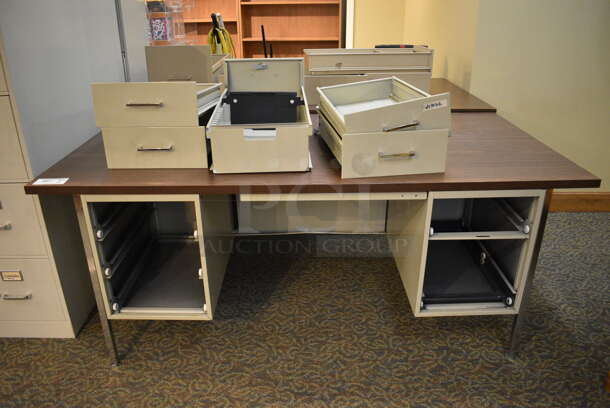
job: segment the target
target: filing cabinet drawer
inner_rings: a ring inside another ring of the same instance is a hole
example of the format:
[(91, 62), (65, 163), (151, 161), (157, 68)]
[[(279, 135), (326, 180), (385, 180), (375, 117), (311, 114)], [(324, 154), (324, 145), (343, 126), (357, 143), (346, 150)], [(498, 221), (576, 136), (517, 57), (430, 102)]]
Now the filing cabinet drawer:
[(205, 129), (201, 127), (121, 127), (119, 128), (104, 128), (102, 132), (106, 154), (108, 168), (208, 168), (205, 134)]
[(350, 178), (416, 174), (444, 172), (449, 132), (448, 129), (403, 131), (399, 132), (378, 132), (346, 134), (342, 139), (322, 113), (320, 116), (320, 135), (341, 165), (342, 178)]
[(198, 118), (197, 86), (195, 82), (151, 82), (147, 83), (100, 83), (92, 85), (93, 102), (96, 116), (96, 123), (98, 127), (152, 126), (198, 126)]
[(9, 98), (8, 96), (0, 96), (0, 181), (8, 182), (13, 181), (26, 181), (28, 177), (20, 145), (15, 122)]
[(407, 68), (416, 69), (428, 69), (432, 67), (432, 62), (433, 54), (432, 50), (424, 47), (417, 47), (410, 49), (316, 49), (304, 50), (305, 54), (306, 68), (310, 74), (323, 73), (331, 73), (357, 71), (388, 71)]
[(321, 101), (316, 87), (323, 87), (384, 78), (393, 76), (412, 85), (417, 88), (422, 90), (428, 92), (430, 87), (431, 71), (406, 71), (401, 71), (382, 73), (366, 73), (345, 75), (341, 74), (337, 75), (305, 75), (305, 91), (309, 105), (318, 105)]
[(0, 320), (12, 320), (16, 321), (23, 320), (63, 320), (64, 316), (62, 310), (58, 290), (52, 278), (52, 271), (48, 260), (44, 259), (12, 260), (0, 259), (0, 316)]
[(43, 237), (35, 207), (33, 197), (25, 194), (24, 189), (24, 184), (4, 184), (0, 186), (0, 256), (42, 256), (46, 255), (44, 245)]

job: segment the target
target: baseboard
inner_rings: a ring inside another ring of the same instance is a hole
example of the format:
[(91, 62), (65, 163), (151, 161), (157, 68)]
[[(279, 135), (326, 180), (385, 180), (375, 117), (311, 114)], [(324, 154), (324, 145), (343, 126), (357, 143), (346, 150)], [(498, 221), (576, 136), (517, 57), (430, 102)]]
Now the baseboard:
[(552, 195), (549, 211), (554, 212), (610, 212), (610, 192), (559, 192), (555, 191)]

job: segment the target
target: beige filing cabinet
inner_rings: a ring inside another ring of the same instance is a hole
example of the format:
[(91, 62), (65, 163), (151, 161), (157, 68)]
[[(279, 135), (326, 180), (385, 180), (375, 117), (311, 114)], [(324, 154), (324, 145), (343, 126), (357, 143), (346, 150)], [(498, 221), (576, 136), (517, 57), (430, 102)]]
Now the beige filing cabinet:
[(416, 46), (412, 48), (376, 49), (305, 49), (305, 92), (311, 105), (319, 105), (319, 96), (315, 88), (392, 77), (396, 77), (424, 91), (429, 92), (433, 57), (433, 50), (423, 46)]
[(93, 100), (96, 117), (96, 123), (102, 130), (108, 168), (208, 168), (208, 157), (204, 127), (199, 126), (200, 116), (215, 107), (220, 97), (221, 84), (197, 84), (193, 82), (149, 82), (147, 83), (101, 83), (92, 85)]
[(320, 135), (329, 147), (342, 167), (342, 178), (370, 177), (444, 172), (448, 140), (451, 124), (449, 93), (432, 96), (396, 78), (382, 79), (320, 88)]
[[(243, 173), (305, 171), (310, 170), (309, 137), (312, 133), (312, 124), (303, 87), (303, 60), (299, 58), (276, 58), (274, 59), (226, 59), (227, 88), (216, 107), (207, 126), (207, 136), (211, 141), (213, 163), (212, 170), (216, 173)], [(304, 98), (305, 104), (297, 107), (297, 119), (296, 123), (232, 124), (230, 118), (230, 104), (222, 102), (228, 92), (296, 92), (298, 96)]]
[(148, 77), (148, 81), (194, 81), (198, 83), (216, 83), (223, 82), (224, 66), (223, 61), (227, 55), (217, 55), (211, 54), (209, 45), (174, 45), (172, 46), (146, 46), (145, 49)]
[[(9, 85), (8, 71), (0, 43), (0, 152), (0, 337), (49, 337), (70, 338), (75, 337), (93, 308), (94, 300), (88, 276), (84, 253), (78, 249), (78, 225), (69, 197), (57, 197), (41, 198), (25, 194), (24, 186), (32, 177), (28, 152), (20, 127), (16, 104)], [(60, 226), (54, 233), (47, 232), (47, 226)]]

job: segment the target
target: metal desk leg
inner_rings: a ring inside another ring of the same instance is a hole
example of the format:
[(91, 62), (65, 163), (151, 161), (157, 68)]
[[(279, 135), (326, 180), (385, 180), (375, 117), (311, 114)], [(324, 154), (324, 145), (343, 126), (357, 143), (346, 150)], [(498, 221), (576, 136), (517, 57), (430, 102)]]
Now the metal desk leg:
[(517, 351), (519, 346), (520, 334), (523, 328), (524, 323), (527, 318), (527, 305), (528, 295), (532, 285), (534, 277), (543, 238), (548, 213), (552, 190), (547, 190), (545, 197), (537, 235), (528, 275), (523, 290), (523, 296), (520, 308), (520, 313), (514, 317), (510, 341), (510, 353), (515, 354)]
[(99, 317), (103, 332), (106, 344), (110, 354), (111, 361), (114, 366), (119, 365), (119, 359), (110, 320), (107, 317), (101, 290), (102, 287), (99, 281), (93, 256), (93, 251), (88, 236), (81, 199), (80, 195), (74, 195), (74, 203), (87, 260), (90, 277), (96, 301)]

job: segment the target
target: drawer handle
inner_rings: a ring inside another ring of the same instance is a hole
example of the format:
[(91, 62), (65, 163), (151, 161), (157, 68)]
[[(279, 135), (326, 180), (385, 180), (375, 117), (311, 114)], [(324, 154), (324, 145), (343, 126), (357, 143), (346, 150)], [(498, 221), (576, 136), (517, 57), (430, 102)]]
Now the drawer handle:
[(130, 102), (126, 103), (126, 107), (163, 107), (163, 105), (164, 105), (162, 101), (158, 102), (151, 102), (147, 103), (143, 102), (142, 103), (134, 102)]
[(152, 152), (159, 151), (170, 152), (174, 150), (174, 145), (168, 145), (170, 146), (162, 147), (148, 147), (138, 146), (137, 149), (138, 152)]
[(177, 75), (169, 78), (168, 77), (168, 81), (188, 81), (192, 80), (192, 75), (188, 75), (181, 77)]
[(32, 298), (32, 294), (20, 295), (11, 295), (7, 293), (6, 293), (2, 295), (2, 299), (5, 300), (13, 300), (11, 301), (20, 300), (29, 300)]
[(3, 224), (0, 224), (0, 231), (7, 231), (12, 229), (12, 225), (11, 222), (7, 222)]
[(410, 123), (403, 125), (392, 127), (385, 127), (382, 129), (384, 133), (385, 132), (390, 132), (407, 128), (419, 126), (418, 125), (421, 123), (417, 120)]
[(379, 152), (378, 156), (379, 156), (380, 159), (386, 159), (399, 158), (412, 159), (416, 157), (416, 152), (414, 151), (409, 151), (411, 152), (401, 153), (387, 153)]

